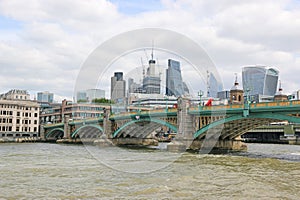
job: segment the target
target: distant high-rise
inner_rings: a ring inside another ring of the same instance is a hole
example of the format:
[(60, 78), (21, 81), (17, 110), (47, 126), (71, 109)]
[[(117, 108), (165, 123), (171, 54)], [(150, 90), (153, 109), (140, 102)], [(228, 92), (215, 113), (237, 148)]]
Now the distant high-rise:
[(149, 66), (147, 69), (146, 75), (143, 80), (143, 91), (147, 94), (160, 94), (160, 84), (161, 80), (160, 75), (158, 71), (155, 63), (156, 63), (154, 59), (153, 58), (153, 54), (152, 52), (152, 57), (150, 61), (149, 59)]
[(248, 95), (255, 95), (260, 94), (258, 95), (274, 96), (276, 92), (278, 83), (278, 78), (279, 74), (278, 70), (277, 70), (273, 68), (268, 68), (265, 66), (247, 66), (249, 67), (244, 67), (242, 71), (243, 86), (244, 92), (249, 91)]
[(98, 99), (105, 98), (105, 90), (99, 89), (90, 89), (86, 90), (86, 97), (89, 102), (92, 102), (93, 99)]
[(213, 73), (209, 72), (208, 73), (208, 85), (209, 83), (208, 92), (208, 97), (212, 97), (217, 98), (218, 96), (218, 92), (219, 92), (223, 90), (223, 86), (221, 82), (217, 80)]
[(91, 102), (95, 99), (98, 99), (105, 98), (105, 91), (100, 89), (87, 89), (89, 90), (79, 91), (77, 93), (77, 103), (78, 101), (81, 102), (79, 101), (86, 102)]
[(42, 102), (54, 103), (53, 102), (53, 100), (54, 94), (47, 91), (43, 92), (38, 92), (37, 95), (37, 101)]
[(77, 102), (86, 102), (87, 100), (87, 96), (86, 91), (78, 91), (76, 94), (76, 98)]
[(143, 88), (141, 84), (137, 84), (136, 81), (135, 83), (133, 78), (128, 78), (128, 93), (143, 93)]
[(183, 84), (180, 66), (180, 63), (181, 62), (170, 59), (168, 59), (168, 68), (166, 71), (166, 95), (170, 96), (174, 96), (178, 97), (179, 96), (184, 95), (186, 88), (187, 88), (185, 84)]
[(111, 100), (112, 100), (116, 103), (121, 103), (125, 102), (125, 97), (126, 83), (124, 79), (123, 81), (123, 72), (115, 72), (113, 77), (111, 77)]

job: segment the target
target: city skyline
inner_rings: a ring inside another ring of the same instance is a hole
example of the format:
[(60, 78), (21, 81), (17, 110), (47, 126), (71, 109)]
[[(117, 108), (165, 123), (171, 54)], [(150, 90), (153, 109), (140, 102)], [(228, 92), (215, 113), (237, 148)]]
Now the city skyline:
[[(300, 72), (300, 42), (299, 35), (300, 25), (297, 20), (300, 16), (300, 1), (258, 1), (244, 2), (228, 1), (224, 2), (206, 1), (153, 1), (142, 7), (138, 1), (133, 1), (129, 4), (124, 1), (98, 1), (94, 0), (86, 2), (74, 0), (70, 5), (68, 2), (44, 1), (31, 2), (31, 0), (26, 3), (2, 0), (0, 4), (0, 22), (1, 26), (0, 47), (0, 63), (2, 72), (0, 80), (0, 94), (14, 88), (28, 90), (32, 96), (40, 91), (48, 90), (55, 93), (55, 97), (72, 99), (74, 84), (82, 64), (91, 51), (103, 42), (118, 34), (135, 29), (149, 27), (154, 27), (172, 30), (187, 36), (204, 48), (215, 64), (222, 77), (225, 89), (231, 87), (233, 74), (238, 72), (239, 82), (241, 82), (241, 70), (243, 66), (260, 64), (277, 68), (280, 72), (280, 78), (285, 93), (291, 93), (300, 89), (300, 85), (297, 76)], [(101, 22), (101, 29), (97, 28)]]

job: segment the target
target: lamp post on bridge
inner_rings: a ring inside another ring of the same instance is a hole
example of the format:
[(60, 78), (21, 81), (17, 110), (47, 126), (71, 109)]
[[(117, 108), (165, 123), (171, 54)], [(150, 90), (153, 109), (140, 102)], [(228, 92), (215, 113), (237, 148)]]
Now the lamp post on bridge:
[(246, 90), (246, 97), (245, 95), (246, 98), (244, 104), (243, 116), (245, 117), (249, 115), (250, 103), (250, 97), (249, 96), (250, 90), (248, 87)]
[(202, 104), (201, 99), (203, 95), (203, 91), (201, 89), (198, 93), (199, 99), (199, 104), (198, 108), (200, 112), (201, 108), (201, 102)]
[(166, 105), (165, 111), (167, 114), (168, 110), (168, 96), (166, 95), (165, 97)]
[(138, 112), (139, 114), (141, 110), (140, 109), (140, 99), (138, 99)]

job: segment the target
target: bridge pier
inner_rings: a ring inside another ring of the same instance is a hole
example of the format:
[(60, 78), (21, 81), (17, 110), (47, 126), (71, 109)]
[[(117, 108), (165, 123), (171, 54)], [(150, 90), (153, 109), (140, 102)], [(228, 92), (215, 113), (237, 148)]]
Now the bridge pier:
[(64, 134), (63, 138), (66, 139), (71, 139), (71, 127), (69, 125), (69, 121), (70, 117), (69, 115), (65, 115), (64, 118)]
[(116, 138), (112, 140), (113, 144), (118, 146), (119, 145), (129, 145), (146, 146), (158, 146), (158, 141), (154, 139), (150, 138)]
[(45, 141), (46, 139), (45, 130), (44, 125), (40, 125), (39, 127), (40, 133), (39, 137), (40, 137), (42, 141)]
[(181, 152), (185, 151), (189, 147), (193, 140), (193, 135), (195, 131), (193, 125), (193, 116), (188, 113), (188, 111), (190, 104), (190, 99), (182, 97), (178, 97), (178, 101), (177, 120), (178, 132), (176, 137), (174, 141), (173, 141), (167, 145), (167, 150), (173, 152)]
[(108, 109), (104, 109), (103, 123), (103, 127), (104, 131), (103, 136), (104, 137), (111, 139), (112, 139), (112, 135), (113, 131), (112, 126), (113, 122), (109, 119), (110, 115), (110, 110)]
[(210, 141), (205, 141), (206, 144), (204, 144), (204, 140), (194, 140), (190, 146), (189, 148), (192, 150), (199, 150), (199, 151), (204, 153), (217, 152), (239, 151), (246, 151), (247, 149), (247, 145), (240, 140), (238, 139), (229, 140), (225, 139), (225, 140), (212, 141), (214, 145), (214, 146), (207, 145), (207, 142), (209, 143)]

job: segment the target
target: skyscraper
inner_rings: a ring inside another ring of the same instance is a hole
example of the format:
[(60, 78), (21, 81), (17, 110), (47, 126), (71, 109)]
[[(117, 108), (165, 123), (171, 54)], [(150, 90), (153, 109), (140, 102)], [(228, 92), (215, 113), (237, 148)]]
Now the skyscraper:
[(221, 82), (217, 80), (214, 74), (208, 71), (207, 70), (208, 76), (208, 85), (209, 83), (208, 92), (208, 97), (213, 97), (217, 98), (218, 94), (218, 92), (222, 91), (223, 90), (223, 86)]
[(156, 67), (155, 61), (153, 58), (153, 54), (152, 52), (152, 57), (150, 61), (149, 59), (149, 66), (147, 69), (146, 75), (143, 80), (143, 91), (147, 94), (160, 94), (160, 81), (161, 83), (160, 75)]
[(259, 95), (274, 96), (276, 92), (278, 83), (278, 78), (279, 74), (278, 70), (277, 70), (273, 68), (268, 68), (265, 66), (250, 66), (246, 67), (243, 67), (242, 73), (243, 85), (244, 92), (249, 91), (249, 95)]
[(180, 66), (180, 63), (181, 62), (170, 59), (168, 59), (168, 68), (166, 71), (166, 95), (171, 96), (176, 96), (176, 97), (180, 96), (184, 94), (184, 86), (187, 86), (183, 84)]
[(111, 100), (112, 100), (116, 103), (121, 103), (125, 102), (125, 97), (126, 83), (124, 79), (123, 81), (123, 72), (115, 72), (113, 77), (111, 77)]
[(37, 95), (37, 101), (42, 102), (54, 103), (53, 102), (53, 95), (54, 97), (53, 93), (51, 93), (47, 91), (43, 92), (38, 92)]
[(86, 97), (89, 102), (92, 102), (93, 99), (98, 99), (105, 98), (105, 90), (99, 89), (90, 89), (86, 90)]

